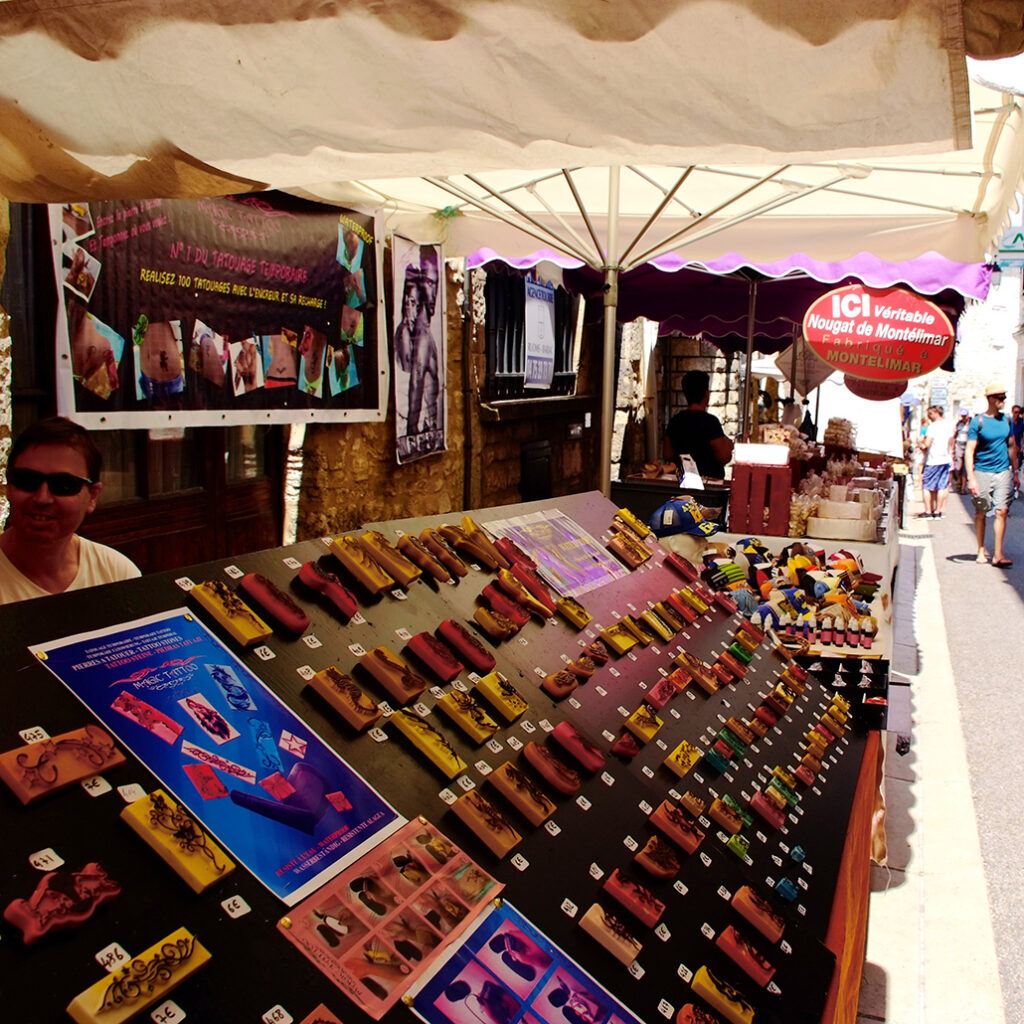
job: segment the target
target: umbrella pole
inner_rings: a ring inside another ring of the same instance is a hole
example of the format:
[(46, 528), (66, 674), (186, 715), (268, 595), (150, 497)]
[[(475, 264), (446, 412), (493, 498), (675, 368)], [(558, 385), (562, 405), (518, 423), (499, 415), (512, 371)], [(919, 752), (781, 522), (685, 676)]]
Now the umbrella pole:
[(617, 296), (619, 269), (617, 256), (620, 171), (619, 167), (610, 167), (609, 172), (608, 233), (605, 265), (603, 370), (602, 393), (602, 429), (600, 459), (601, 475), (600, 482), (601, 490), (605, 497), (610, 497), (612, 438), (614, 429), (615, 399), (617, 391), (617, 383), (614, 378), (616, 330)]
[(741, 425), (741, 435), (744, 442), (749, 440), (750, 421), (753, 377), (751, 372), (753, 352), (756, 302), (757, 290), (757, 280), (751, 280), (748, 289), (748, 309), (745, 383)]

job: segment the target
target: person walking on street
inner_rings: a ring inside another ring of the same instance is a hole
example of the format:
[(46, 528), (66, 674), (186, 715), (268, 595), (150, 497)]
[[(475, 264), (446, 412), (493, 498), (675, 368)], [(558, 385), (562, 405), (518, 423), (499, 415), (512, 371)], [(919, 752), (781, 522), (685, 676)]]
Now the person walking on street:
[(928, 409), (929, 425), (921, 444), (924, 455), (922, 483), (924, 510), (921, 518), (945, 518), (945, 507), (949, 491), (950, 465), (953, 441), (952, 424), (944, 419), (942, 406), (933, 406)]
[(952, 471), (953, 488), (957, 494), (964, 494), (966, 487), (966, 479), (964, 461), (964, 457), (970, 424), (970, 412), (968, 406), (961, 406), (959, 410), (959, 417), (955, 425)]
[(975, 510), (975, 528), (977, 543), (977, 563), (988, 563), (989, 559), (985, 546), (986, 514), (990, 508), (994, 508), (994, 548), (991, 564), (1006, 569), (1013, 564), (1003, 553), (1006, 520), (1013, 490), (1019, 485), (1018, 452), (1013, 436), (1011, 422), (1002, 411), (1006, 396), (1005, 387), (991, 383), (986, 389), (987, 411), (971, 419), (965, 453), (965, 465), (969, 490)]
[(1022, 416), (1022, 406), (1014, 404), (1011, 409), (1011, 421), (1010, 423), (1015, 443), (1019, 453), (1022, 447), (1022, 441), (1024, 441), (1024, 416)]

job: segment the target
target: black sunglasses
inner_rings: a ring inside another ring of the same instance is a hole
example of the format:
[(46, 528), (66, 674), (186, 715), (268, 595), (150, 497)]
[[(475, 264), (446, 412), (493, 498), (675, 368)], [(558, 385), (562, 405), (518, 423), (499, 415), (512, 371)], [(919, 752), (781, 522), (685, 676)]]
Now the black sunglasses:
[(80, 493), (83, 487), (92, 485), (94, 481), (67, 473), (56, 473), (46, 474), (28, 468), (8, 467), (6, 473), (7, 483), (18, 490), (34, 494), (45, 482), (51, 494), (60, 497), (74, 496)]

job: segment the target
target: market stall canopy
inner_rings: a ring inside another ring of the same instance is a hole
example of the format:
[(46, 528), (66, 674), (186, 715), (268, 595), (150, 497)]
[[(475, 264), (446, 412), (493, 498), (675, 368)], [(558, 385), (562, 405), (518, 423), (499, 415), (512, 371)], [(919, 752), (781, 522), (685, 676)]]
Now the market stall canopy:
[[(960, 258), (970, 263), (987, 242), (986, 215), (999, 220), (1019, 176), (972, 165), (962, 9), (948, 0), (728, 2), (543, 0), (380, 0), (372, 3), (194, 0), (164, 6), (153, 1), (10, 0), (0, 5), (0, 194), (23, 201), (193, 196), (271, 186), (331, 195), (331, 183), (507, 171), (497, 188), (538, 177), (523, 170), (598, 165), (693, 166), (688, 205), (706, 216), (717, 207), (723, 184), (734, 186), (772, 174), (772, 194), (781, 199), (841, 178), (858, 184), (866, 164), (837, 165), (835, 161), (963, 151), (964, 160), (942, 160), (952, 180), (967, 174), (970, 195), (940, 202), (945, 221), (959, 221)], [(775, 218), (727, 247), (758, 259), (775, 258), (795, 238), (791, 224), (780, 249)], [(992, 144), (995, 163), (1015, 125), (1014, 113), (996, 95), (977, 141)], [(624, 214), (645, 216), (662, 187), (638, 179), (622, 192)], [(374, 202), (391, 187), (351, 184), (334, 194)], [(830, 249), (843, 258), (866, 247), (840, 229)], [(917, 233), (927, 206), (916, 206), (891, 234)], [(982, 49), (1006, 45), (989, 18), (978, 38)], [(811, 226), (822, 210), (810, 194), (796, 217)], [(940, 246), (923, 238), (913, 255)], [(824, 159), (832, 162), (816, 169), (792, 166)], [(862, 220), (861, 203), (842, 215)]]

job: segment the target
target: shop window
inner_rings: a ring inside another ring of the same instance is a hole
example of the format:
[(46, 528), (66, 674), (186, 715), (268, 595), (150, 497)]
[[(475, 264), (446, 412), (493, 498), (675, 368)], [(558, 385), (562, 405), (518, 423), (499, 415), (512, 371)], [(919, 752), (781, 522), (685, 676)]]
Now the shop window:
[(554, 362), (552, 382), (546, 387), (526, 386), (527, 357), (526, 346), (526, 277), (514, 272), (488, 271), (484, 291), (486, 310), (486, 354), (487, 376), (484, 392), (487, 401), (524, 400), (574, 395), (576, 390), (578, 362), (578, 339), (581, 328), (582, 301), (572, 297), (561, 285), (555, 288)]

